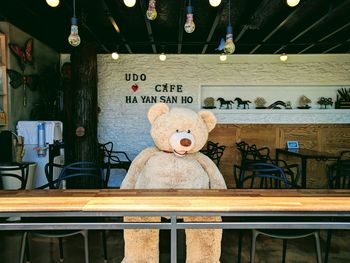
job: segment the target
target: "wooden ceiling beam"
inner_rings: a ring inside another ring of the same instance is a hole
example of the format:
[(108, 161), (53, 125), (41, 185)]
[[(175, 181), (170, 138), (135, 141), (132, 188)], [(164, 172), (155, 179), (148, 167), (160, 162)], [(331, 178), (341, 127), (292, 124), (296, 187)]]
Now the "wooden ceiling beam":
[(319, 43), (320, 43), (330, 37), (339, 32), (345, 28), (349, 26), (350, 26), (350, 22), (348, 22), (348, 23), (344, 25), (332, 32), (323, 37), (317, 41), (318, 42), (314, 44), (312, 44), (303, 49), (302, 51), (298, 52), (298, 54), (301, 54), (313, 47)]
[(269, 33), (262, 41), (262, 43), (258, 45), (253, 48), (249, 53), (252, 54), (263, 45), (263, 43), (267, 43), (265, 42), (270, 39), (273, 35), (287, 23), (288, 23), (289, 20), (293, 18), (298, 11), (308, 2), (306, 1), (305, 1), (300, 4), (284, 19), (278, 26), (274, 28), (274, 30)]
[[(120, 37), (124, 46), (129, 53), (130, 54), (134, 53), (133, 52), (128, 42), (121, 31), (119, 31), (118, 34)], [(103, 0), (101, 1), (105, 10), (106, 14), (110, 15), (114, 20), (115, 21), (114, 17), (118, 15), (114, 13), (116, 12), (111, 12), (111, 10), (108, 2), (105, 1), (107, 0)], [(113, 8), (112, 10), (114, 10)]]
[(181, 54), (182, 48), (183, 36), (184, 28), (183, 26), (184, 24), (186, 1), (180, 1), (181, 5), (179, 9), (179, 13), (178, 28), (178, 36), (177, 53), (180, 54)]
[(157, 54), (156, 44), (155, 46), (154, 41), (155, 43), (154, 38), (151, 25), (149, 20), (146, 15), (147, 7), (146, 9), (146, 4), (144, 0), (141, 0), (140, 2), (141, 10), (143, 14), (144, 19), (146, 27), (149, 40), (150, 44), (151, 44), (152, 50), (154, 54)]
[(263, 13), (263, 11), (266, 7), (270, 1), (271, 0), (262, 0), (259, 5), (256, 9), (252, 16), (250, 17), (249, 24), (244, 25), (240, 31), (237, 35), (237, 36), (234, 41), (235, 42), (237, 42), (243, 35), (246, 31), (252, 27), (252, 24), (254, 24), (254, 20), (258, 17)]
[(290, 43), (294, 42), (302, 36), (304, 35), (312, 29), (321, 23), (330, 16), (335, 13), (343, 9), (350, 1), (350, 0), (346, 0), (348, 1), (344, 1), (341, 5), (340, 4), (337, 8), (329, 10), (328, 12), (316, 21), (311, 25), (305, 29), (289, 41)]
[(350, 43), (350, 38), (346, 40), (345, 43), (340, 43), (336, 45), (335, 45), (332, 47), (322, 52), (322, 54), (324, 54), (328, 53), (333, 50), (339, 47), (340, 46)]
[(204, 46), (201, 53), (204, 54), (205, 54), (208, 47), (208, 43), (210, 42), (215, 31), (222, 15), (224, 8), (223, 9), (223, 4), (222, 4), (218, 7), (216, 16), (211, 28), (211, 30), (209, 32), (208, 36), (206, 40), (207, 43)]

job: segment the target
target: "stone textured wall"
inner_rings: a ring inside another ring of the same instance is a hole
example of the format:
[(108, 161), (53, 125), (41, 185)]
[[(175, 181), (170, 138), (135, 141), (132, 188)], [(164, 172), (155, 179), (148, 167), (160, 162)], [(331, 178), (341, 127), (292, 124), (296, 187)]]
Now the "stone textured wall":
[[(121, 55), (119, 60), (115, 61), (108, 55), (98, 55), (98, 99), (101, 110), (99, 118), (99, 142), (113, 141), (118, 150), (126, 151), (132, 158), (145, 148), (153, 145), (149, 134), (150, 126), (147, 119), (147, 111), (154, 101), (159, 102), (162, 95), (169, 99), (176, 97), (178, 101), (172, 105), (189, 107), (199, 111), (201, 102), (201, 86), (208, 85), (325, 85), (350, 85), (350, 53), (340, 55), (290, 55), (287, 62), (281, 62), (278, 55), (234, 55), (229, 57), (226, 62), (220, 62), (217, 55), (168, 55), (168, 59), (164, 62), (160, 62), (157, 55)], [(182, 85), (181, 92), (157, 92), (155, 87), (159, 84), (161, 85), (168, 84), (168, 90), (171, 85)], [(192, 98), (194, 103), (188, 104), (181, 104), (181, 97)], [(137, 81), (132, 81), (132, 74), (137, 74), (139, 78)], [(127, 96), (131, 102), (136, 97), (137, 103), (126, 103)], [(138, 84), (138, 89), (134, 92), (131, 85)], [(126, 74), (131, 74), (131, 80), (127, 81)], [(143, 77), (144, 81), (140, 80), (141, 73)], [(141, 96), (150, 96), (144, 97), (144, 104)]]

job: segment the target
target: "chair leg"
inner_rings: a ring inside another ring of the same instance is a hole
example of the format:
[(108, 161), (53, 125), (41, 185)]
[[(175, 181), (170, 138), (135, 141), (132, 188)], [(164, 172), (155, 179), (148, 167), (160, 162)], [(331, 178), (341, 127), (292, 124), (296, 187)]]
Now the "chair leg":
[(26, 239), (25, 251), (26, 263), (30, 263), (31, 262), (30, 257), (29, 241), (29, 234), (27, 234)]
[(60, 257), (59, 261), (62, 262), (64, 261), (63, 248), (63, 242), (61, 237), (59, 237), (59, 251)]
[(88, 230), (85, 230), (81, 232), (82, 235), (84, 239), (84, 243), (85, 255), (85, 263), (89, 263), (89, 255), (88, 240)]
[(21, 245), (20, 254), (20, 258), (19, 263), (24, 263), (24, 258), (26, 253), (27, 239), (28, 232), (24, 232), (22, 235)]
[(106, 231), (104, 230), (102, 230), (102, 237), (103, 247), (104, 259), (104, 263), (107, 263), (108, 262), (107, 257), (108, 259), (107, 250), (107, 242)]
[(315, 232), (314, 234), (315, 238), (316, 251), (317, 255), (317, 261), (318, 263), (322, 263), (322, 254), (321, 250), (320, 241), (319, 232)]
[(327, 238), (326, 242), (325, 255), (324, 263), (328, 263), (329, 252), (331, 243), (332, 233), (334, 231), (330, 230), (327, 230)]
[(237, 254), (238, 252), (237, 259), (237, 263), (240, 263), (241, 261), (242, 244), (243, 238), (243, 230), (241, 229), (239, 229), (238, 238), (238, 249)]
[(285, 263), (286, 257), (287, 243), (287, 239), (283, 239), (283, 250), (282, 259), (282, 263)]
[(252, 232), (251, 241), (251, 245), (250, 262), (253, 263), (254, 263), (255, 259), (256, 242), (256, 238), (258, 237), (259, 233), (257, 231), (253, 229)]

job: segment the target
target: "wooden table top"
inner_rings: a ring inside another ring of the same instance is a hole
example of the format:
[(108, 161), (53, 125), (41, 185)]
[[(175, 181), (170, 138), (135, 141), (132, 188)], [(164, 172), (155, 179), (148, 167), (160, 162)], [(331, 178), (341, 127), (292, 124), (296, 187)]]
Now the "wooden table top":
[(36, 190), (14, 191), (0, 191), (0, 213), (13, 212), (58, 212), (63, 211), (72, 212), (106, 212), (110, 211), (123, 212), (127, 211), (140, 212), (164, 212), (168, 211), (175, 212), (234, 212), (255, 211), (272, 212), (276, 211), (285, 212), (311, 212), (315, 211), (320, 212), (350, 212), (350, 190), (267, 190), (249, 189), (243, 190), (239, 189), (219, 190), (134, 190), (104, 189), (102, 190)]

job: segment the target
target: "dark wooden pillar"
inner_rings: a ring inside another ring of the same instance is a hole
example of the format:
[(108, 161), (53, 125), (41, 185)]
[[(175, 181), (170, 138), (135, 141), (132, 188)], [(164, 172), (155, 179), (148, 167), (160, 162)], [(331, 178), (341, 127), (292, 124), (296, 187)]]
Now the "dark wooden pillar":
[[(96, 47), (94, 43), (83, 43), (79, 47), (75, 48), (71, 56), (71, 68), (72, 76), (70, 88), (69, 108), (65, 112), (69, 115), (65, 118), (67, 131), (66, 130), (65, 146), (66, 164), (82, 161), (98, 162), (97, 119), (97, 60)], [(94, 183), (91, 179), (87, 179), (80, 183), (84, 183), (84, 187), (93, 187)]]

